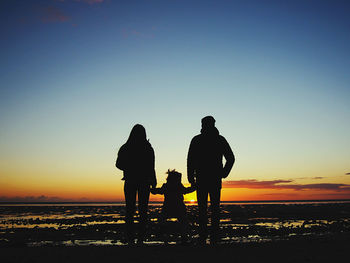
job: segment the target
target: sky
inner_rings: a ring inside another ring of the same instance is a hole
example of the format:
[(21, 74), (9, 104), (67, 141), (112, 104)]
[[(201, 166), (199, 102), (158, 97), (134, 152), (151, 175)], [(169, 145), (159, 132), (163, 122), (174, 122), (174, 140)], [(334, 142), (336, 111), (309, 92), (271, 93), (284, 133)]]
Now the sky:
[[(222, 200), (273, 200), (350, 199), (350, 48), (350, 3), (346, 1), (306, 0), (188, 1), (45, 0), (39, 1), (3, 0), (0, 6), (0, 201), (120, 201), (124, 200), (122, 172), (114, 167), (118, 149), (127, 139), (133, 125), (140, 123), (146, 128), (147, 136), (155, 151), (158, 187), (165, 182), (167, 169), (176, 169), (183, 174), (182, 181), (187, 186), (186, 160), (189, 144), (193, 136), (199, 134), (201, 118), (208, 115), (215, 116), (217, 128), (229, 143), (236, 157), (236, 162), (229, 176), (223, 181)], [(189, 194), (185, 200), (195, 199), (195, 194)], [(161, 196), (151, 196), (151, 200), (161, 200)]]

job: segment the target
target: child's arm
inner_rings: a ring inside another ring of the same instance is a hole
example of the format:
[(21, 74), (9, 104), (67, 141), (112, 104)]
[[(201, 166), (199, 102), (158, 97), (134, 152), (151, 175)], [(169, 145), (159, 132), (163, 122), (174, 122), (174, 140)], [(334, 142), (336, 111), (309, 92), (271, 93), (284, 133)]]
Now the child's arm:
[(164, 194), (164, 187), (163, 186), (160, 188), (151, 188), (150, 192), (153, 194)]
[(193, 185), (189, 186), (191, 187), (183, 187), (183, 194), (187, 194), (192, 192), (196, 190), (195, 186)]

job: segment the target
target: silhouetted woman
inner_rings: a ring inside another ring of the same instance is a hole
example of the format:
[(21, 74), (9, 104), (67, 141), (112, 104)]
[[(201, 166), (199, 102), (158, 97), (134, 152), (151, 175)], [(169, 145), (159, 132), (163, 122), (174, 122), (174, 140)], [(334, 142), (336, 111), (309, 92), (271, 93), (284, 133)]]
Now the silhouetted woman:
[(125, 180), (124, 189), (126, 208), (126, 237), (129, 244), (133, 244), (134, 242), (135, 234), (133, 221), (136, 205), (136, 193), (138, 196), (138, 204), (140, 220), (139, 219), (138, 240), (138, 244), (143, 243), (146, 228), (149, 196), (150, 194), (150, 186), (155, 187), (156, 185), (156, 179), (154, 167), (155, 162), (154, 151), (146, 136), (146, 130), (142, 125), (136, 124), (132, 129), (127, 141), (119, 150), (116, 163), (116, 167), (122, 170), (124, 175), (123, 180)]

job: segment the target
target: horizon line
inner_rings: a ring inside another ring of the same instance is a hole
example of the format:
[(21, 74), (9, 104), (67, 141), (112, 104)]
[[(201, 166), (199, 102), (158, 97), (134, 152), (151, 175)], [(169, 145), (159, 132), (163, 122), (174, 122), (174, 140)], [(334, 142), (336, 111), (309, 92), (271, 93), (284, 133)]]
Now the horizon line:
[[(26, 201), (28, 202), (18, 201), (0, 201), (0, 204), (122, 204), (126, 202), (124, 201), (41, 201), (43, 202), (38, 201), (34, 202)], [(236, 201), (238, 200), (224, 201), (220, 201), (220, 203), (262, 203), (267, 202), (271, 203), (284, 202), (322, 202), (343, 201), (350, 201), (350, 199), (303, 199), (297, 200), (299, 199), (295, 199), (291, 200), (244, 200)], [(150, 204), (154, 204), (163, 203), (163, 201), (149, 201)], [(184, 201), (185, 203), (190, 204), (197, 203), (197, 201)], [(208, 200), (209, 204), (210, 200)]]

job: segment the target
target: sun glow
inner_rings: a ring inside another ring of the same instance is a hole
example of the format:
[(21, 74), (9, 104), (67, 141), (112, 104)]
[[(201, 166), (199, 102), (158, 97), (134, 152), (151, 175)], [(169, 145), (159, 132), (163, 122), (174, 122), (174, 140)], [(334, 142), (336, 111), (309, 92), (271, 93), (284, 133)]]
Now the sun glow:
[(196, 191), (193, 192), (188, 194), (187, 193), (184, 197), (184, 200), (189, 203), (196, 203), (197, 201), (196, 195)]

